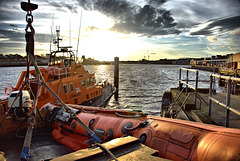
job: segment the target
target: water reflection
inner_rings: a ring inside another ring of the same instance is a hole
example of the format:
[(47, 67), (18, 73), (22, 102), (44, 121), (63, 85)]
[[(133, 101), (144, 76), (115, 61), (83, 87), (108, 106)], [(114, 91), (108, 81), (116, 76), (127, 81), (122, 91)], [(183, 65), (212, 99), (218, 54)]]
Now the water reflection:
[[(149, 114), (155, 115), (159, 115), (161, 104), (162, 96), (165, 91), (169, 91), (170, 88), (178, 87), (179, 67), (183, 66), (159, 65), (154, 65), (146, 64), (144, 65), (119, 65), (119, 103), (115, 102), (114, 98), (112, 98), (109, 104), (109, 108), (122, 108), (139, 109)], [(7, 83), (11, 83), (14, 87), (16, 85), (16, 81), (18, 76), (21, 71), (26, 69), (26, 67), (2, 67), (0, 75), (0, 95), (4, 95), (4, 89)], [(86, 65), (85, 69), (91, 73), (95, 73), (96, 81), (99, 82), (106, 80), (113, 84), (114, 76), (114, 65)], [(210, 72), (200, 71), (199, 76), (200, 80), (209, 80), (209, 76)], [(203, 82), (199, 81), (199, 87), (209, 88), (209, 82)], [(195, 79), (195, 74), (189, 74), (190, 79)], [(184, 80), (184, 73), (182, 77)], [(218, 88), (218, 93), (220, 89), (222, 88)], [(190, 67), (189, 65), (184, 67)]]

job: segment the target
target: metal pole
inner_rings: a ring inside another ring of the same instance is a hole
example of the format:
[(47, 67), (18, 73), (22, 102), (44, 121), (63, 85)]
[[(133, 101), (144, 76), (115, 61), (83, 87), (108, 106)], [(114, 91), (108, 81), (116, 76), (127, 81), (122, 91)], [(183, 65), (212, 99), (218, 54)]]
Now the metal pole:
[(187, 69), (186, 74), (186, 97), (188, 93), (188, 79), (189, 71)]
[(181, 76), (181, 68), (179, 68), (179, 88), (180, 92), (182, 89)]
[[(199, 92), (197, 91), (198, 89), (198, 77), (199, 73), (200, 72), (196, 71), (196, 76), (195, 89), (195, 93)], [(197, 102), (197, 95), (195, 95), (195, 105)]]
[[(233, 81), (234, 86), (233, 87), (233, 95), (236, 95), (236, 91), (237, 83), (236, 81)], [(235, 69), (235, 75), (233, 76), (237, 77), (237, 69)]]
[(228, 127), (229, 125), (229, 116), (230, 110), (228, 108), (230, 105), (230, 101), (231, 87), (231, 81), (229, 78), (227, 81), (227, 92), (226, 101), (227, 109), (226, 113), (225, 126)]
[(212, 117), (211, 116), (211, 109), (212, 99), (211, 101), (212, 95), (212, 81), (213, 83), (212, 79), (213, 77), (211, 73), (210, 77), (210, 81), (209, 92), (209, 107), (208, 116)]
[(114, 60), (115, 60), (114, 65), (114, 85), (116, 89), (115, 95), (113, 96), (115, 96), (115, 100), (118, 101), (119, 87), (119, 57), (115, 57)]

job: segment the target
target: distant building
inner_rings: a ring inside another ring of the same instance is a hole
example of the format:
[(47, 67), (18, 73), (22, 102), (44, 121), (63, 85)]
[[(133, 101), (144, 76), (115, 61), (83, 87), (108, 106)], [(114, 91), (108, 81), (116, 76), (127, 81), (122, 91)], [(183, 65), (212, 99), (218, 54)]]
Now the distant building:
[(234, 70), (236, 69), (240, 69), (240, 53), (236, 53), (236, 54), (229, 55), (228, 59), (227, 57), (226, 66), (228, 68), (230, 68)]

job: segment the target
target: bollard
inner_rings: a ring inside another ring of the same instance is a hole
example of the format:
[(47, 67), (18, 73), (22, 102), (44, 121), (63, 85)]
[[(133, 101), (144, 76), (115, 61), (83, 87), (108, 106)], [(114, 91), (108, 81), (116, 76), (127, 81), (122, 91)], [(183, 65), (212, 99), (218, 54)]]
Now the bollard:
[(115, 100), (118, 101), (119, 87), (119, 57), (115, 57), (114, 60), (114, 85), (116, 89), (116, 91), (114, 95), (115, 96)]

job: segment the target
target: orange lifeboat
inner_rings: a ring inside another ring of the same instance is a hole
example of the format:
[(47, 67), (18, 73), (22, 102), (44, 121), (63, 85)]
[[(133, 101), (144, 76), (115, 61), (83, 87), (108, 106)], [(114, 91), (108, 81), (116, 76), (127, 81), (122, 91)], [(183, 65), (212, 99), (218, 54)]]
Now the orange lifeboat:
[[(40, 71), (47, 85), (62, 99), (64, 103), (79, 104), (83, 105), (100, 106), (106, 106), (109, 100), (115, 91), (115, 89), (112, 85), (108, 83), (103, 86), (96, 84), (95, 74), (86, 71), (83, 64), (83, 59), (82, 61), (78, 60), (75, 54), (71, 49), (71, 46), (65, 47), (61, 47), (58, 45), (56, 51), (51, 51), (49, 58), (48, 67), (39, 67)], [(4, 91), (9, 95), (12, 91), (16, 91), (20, 90), (25, 81), (25, 77), (29, 75), (29, 87), (25, 86), (23, 90), (28, 90), (31, 95), (31, 99), (36, 98), (38, 90), (39, 83), (37, 77), (36, 71), (34, 69), (27, 71), (22, 71), (21, 75), (17, 83), (16, 87), (9, 86)], [(52, 101), (56, 101), (55, 97), (47, 92), (48, 91), (43, 88), (39, 94), (39, 98), (37, 104), (38, 107), (40, 107), (47, 103)], [(61, 39), (57, 37), (58, 44)], [(58, 29), (56, 32), (60, 32)]]
[[(158, 150), (158, 157), (165, 158), (172, 160), (221, 160), (239, 160), (240, 156), (240, 130), (205, 124), (174, 119), (165, 118), (156, 116), (148, 116), (141, 112), (122, 110), (107, 109), (96, 107), (92, 107), (73, 105), (69, 105), (81, 120), (86, 125), (104, 142), (117, 138), (129, 135), (140, 139), (140, 142), (154, 149)], [(70, 113), (64, 111), (59, 105), (51, 104), (47, 104), (41, 108), (41, 112), (46, 113), (45, 120), (52, 125), (50, 126), (53, 128), (52, 133), (53, 138), (58, 142), (66, 146), (75, 151), (88, 147), (91, 143), (90, 137), (86, 131), (75, 120), (70, 118)]]

